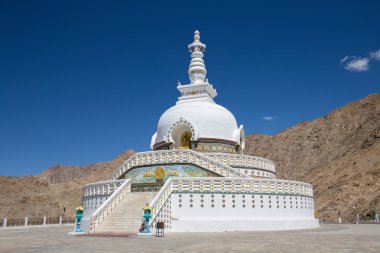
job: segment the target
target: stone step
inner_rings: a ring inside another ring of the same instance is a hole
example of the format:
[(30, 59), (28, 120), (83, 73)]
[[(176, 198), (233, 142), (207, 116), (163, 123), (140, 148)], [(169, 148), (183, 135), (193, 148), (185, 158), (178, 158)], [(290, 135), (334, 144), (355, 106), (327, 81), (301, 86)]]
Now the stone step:
[(109, 221), (102, 223), (105, 225), (111, 225), (126, 224), (142, 224), (142, 222), (140, 221), (131, 220), (129, 221)]
[(118, 220), (120, 221), (132, 219), (139, 219), (139, 220), (144, 217), (143, 216), (142, 214), (130, 215), (131, 214), (127, 215), (122, 215), (107, 217), (106, 221), (107, 220)]
[(141, 223), (143, 222), (139, 219), (125, 219), (123, 220), (108, 220), (104, 221), (103, 225), (104, 224), (109, 224), (107, 223), (112, 224), (110, 223), (114, 224), (121, 223), (126, 223), (130, 222), (135, 223)]
[(121, 217), (119, 218), (124, 217), (143, 217), (144, 214), (142, 213), (119, 213), (121, 214), (110, 215), (107, 217), (116, 217), (118, 218)]
[(120, 227), (112, 226), (105, 226), (101, 228), (97, 229), (97, 231), (108, 230), (108, 231), (124, 229), (127, 230), (131, 230), (138, 231), (141, 226), (139, 225), (131, 225), (127, 226), (118, 226)]
[(133, 214), (128, 213), (128, 214), (113, 215), (106, 218), (114, 219), (118, 219), (122, 220), (132, 218), (142, 218), (143, 216), (144, 215), (139, 213)]
[(97, 233), (100, 232), (104, 233), (103, 232), (107, 233), (105, 232), (110, 233), (121, 232), (137, 234), (138, 233), (138, 229), (136, 232), (136, 230), (126, 229), (121, 229), (119, 230), (97, 230), (96, 234)]
[(101, 231), (106, 230), (110, 231), (115, 230), (128, 230), (133, 231), (131, 230), (137, 231), (139, 230), (141, 226), (122, 226), (118, 227), (112, 226), (104, 226), (106, 227), (99, 228), (95, 231)]
[(117, 226), (115, 227), (122, 226), (132, 225), (135, 226), (141, 226), (142, 223), (140, 222), (128, 222), (124, 223), (103, 223), (102, 225), (105, 227), (109, 226), (107, 227)]
[(132, 219), (137, 220), (141, 220), (142, 217), (143, 219), (143, 215), (141, 214), (132, 215), (128, 214), (130, 215), (125, 215), (115, 216), (107, 217), (106, 221), (107, 220), (116, 220), (120, 221)]
[(140, 228), (142, 223), (143, 213), (143, 209), (147, 203), (151, 201), (157, 193), (155, 192), (146, 192), (144, 193), (128, 193), (122, 198), (118, 204), (105, 219), (96, 230), (95, 232), (128, 232), (137, 233)]
[(101, 229), (105, 229), (120, 228), (135, 228), (137, 229), (141, 227), (141, 224), (119, 224), (115, 225), (117, 224), (112, 225), (104, 224)]
[(128, 222), (124, 223), (104, 223), (101, 225), (106, 226), (123, 226), (132, 225), (137, 226), (135, 225), (140, 226), (141, 226), (142, 223), (140, 222)]
[(95, 233), (96, 234), (100, 234), (107, 233), (111, 234), (116, 233), (134, 234), (136, 234), (139, 232), (128, 230), (119, 230), (115, 231), (109, 230), (102, 230), (100, 231), (100, 230)]
[(143, 223), (141, 222), (136, 222), (130, 221), (132, 222), (121, 222), (123, 223), (111, 222), (103, 223), (104, 226), (111, 226), (126, 225), (140, 225)]
[(102, 224), (103, 226), (101, 227), (109, 227), (116, 226), (114, 227), (123, 226), (141, 226), (141, 223), (135, 223), (132, 222), (128, 223), (106, 223)]
[(120, 222), (122, 223), (114, 222), (108, 222), (106, 223), (101, 223), (105, 226), (110, 226), (125, 225), (140, 225), (143, 223), (141, 222)]

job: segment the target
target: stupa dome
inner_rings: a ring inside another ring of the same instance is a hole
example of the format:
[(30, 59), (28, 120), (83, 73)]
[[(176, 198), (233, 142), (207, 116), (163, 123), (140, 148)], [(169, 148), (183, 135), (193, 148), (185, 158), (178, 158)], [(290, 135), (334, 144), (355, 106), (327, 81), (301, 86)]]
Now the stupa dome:
[(173, 136), (176, 125), (184, 131), (187, 127), (193, 134), (192, 139), (196, 140), (200, 138), (227, 140), (235, 143), (239, 143), (239, 129), (235, 118), (231, 112), (222, 106), (214, 103), (202, 101), (191, 101), (193, 102), (180, 103), (170, 108), (162, 114), (158, 123), (157, 132), (153, 145), (157, 143), (175, 141), (175, 136)]

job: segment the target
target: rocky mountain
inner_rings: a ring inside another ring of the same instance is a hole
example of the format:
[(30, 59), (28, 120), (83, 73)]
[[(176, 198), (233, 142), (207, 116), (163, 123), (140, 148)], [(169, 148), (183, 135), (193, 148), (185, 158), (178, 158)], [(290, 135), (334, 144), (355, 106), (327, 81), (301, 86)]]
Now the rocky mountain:
[[(372, 209), (377, 209), (380, 213), (380, 94), (373, 94), (363, 99), (351, 103), (334, 111), (323, 117), (309, 122), (302, 122), (273, 136), (252, 134), (247, 136), (246, 142), (247, 154), (265, 157), (275, 161), (278, 178), (303, 181), (311, 183), (314, 187), (315, 204), (321, 219), (327, 221), (336, 220), (339, 209), (344, 220), (349, 221), (353, 219), (355, 211), (364, 214)], [(81, 166), (69, 166), (59, 165), (48, 169), (34, 177), (0, 177), (0, 217), (31, 217), (56, 216), (61, 214), (63, 206), (67, 207), (70, 215), (74, 215), (74, 210), (80, 203), (82, 188), (85, 184), (102, 180), (108, 180), (116, 168), (135, 152), (128, 150), (111, 161)]]
[(96, 163), (88, 165), (80, 166), (72, 166), (58, 165), (47, 169), (35, 177), (40, 180), (45, 180), (49, 183), (53, 184), (84, 181), (92, 182), (104, 180), (108, 180), (119, 165), (128, 158), (135, 153), (133, 150), (128, 150), (123, 153), (119, 155), (113, 160), (108, 162), (104, 162)]
[(36, 176), (37, 178), (41, 180), (45, 180), (50, 183), (54, 184), (59, 183), (64, 183), (72, 181), (78, 178), (81, 178), (87, 175), (91, 175), (92, 174), (99, 168), (108, 166), (104, 166), (104, 163), (98, 163), (100, 164), (95, 163), (95, 164), (80, 166), (75, 166), (57, 165), (47, 169), (40, 174)]
[(73, 216), (75, 212), (75, 208), (81, 204), (82, 187), (86, 184), (98, 181), (109, 180), (112, 174), (120, 164), (135, 152), (131, 150), (128, 150), (123, 153), (111, 161), (82, 166), (69, 166), (61, 165), (55, 166), (44, 171), (40, 174), (34, 177), (0, 177), (0, 213), (0, 217), (16, 218), (28, 216), (29, 217), (41, 217), (45, 216), (52, 217), (61, 215), (64, 206), (68, 209), (68, 214)]
[(376, 207), (380, 212), (380, 94), (372, 94), (365, 98), (351, 103), (330, 113), (322, 118), (317, 119), (310, 122), (302, 122), (273, 136), (252, 134), (247, 137), (247, 153), (268, 158), (276, 162), (277, 177), (293, 180), (299, 180), (308, 182), (314, 185), (316, 206), (322, 218), (327, 220), (336, 219), (339, 209), (345, 219), (353, 219), (354, 207), (357, 211), (363, 214)]

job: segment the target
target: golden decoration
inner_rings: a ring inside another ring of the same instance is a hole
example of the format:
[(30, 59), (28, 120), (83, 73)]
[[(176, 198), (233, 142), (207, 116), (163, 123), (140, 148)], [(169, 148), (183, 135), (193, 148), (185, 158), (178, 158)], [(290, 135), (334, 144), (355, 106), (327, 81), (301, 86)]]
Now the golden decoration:
[(178, 176), (178, 172), (176, 171), (171, 171), (166, 174), (169, 176)]
[(165, 174), (165, 169), (161, 167), (157, 167), (154, 172), (154, 175), (156, 179), (162, 180), (164, 178)]
[(144, 172), (143, 177), (153, 177), (154, 175), (152, 173), (148, 172)]
[(152, 209), (149, 204), (148, 202), (145, 207), (144, 206), (143, 210), (152, 210)]
[(186, 131), (181, 134), (181, 138), (180, 149), (189, 149), (190, 147), (190, 141), (192, 137), (192, 133), (190, 131)]

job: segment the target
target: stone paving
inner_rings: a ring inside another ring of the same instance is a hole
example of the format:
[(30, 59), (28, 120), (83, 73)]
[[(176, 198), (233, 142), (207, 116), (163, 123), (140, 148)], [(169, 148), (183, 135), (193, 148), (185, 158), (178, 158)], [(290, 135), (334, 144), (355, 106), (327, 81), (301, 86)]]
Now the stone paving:
[(380, 225), (373, 224), (367, 225), (325, 224), (317, 229), (307, 230), (272, 232), (233, 232), (211, 233), (167, 233), (164, 238), (118, 237), (75, 237), (67, 234), (74, 228), (66, 226), (44, 227), (14, 228), (0, 229), (0, 253), (6, 253), (20, 252), (24, 253), (35, 252), (64, 253), (83, 252), (95, 253), (100, 252), (216, 252), (304, 252), (310, 253), (315, 252), (380, 252)]

